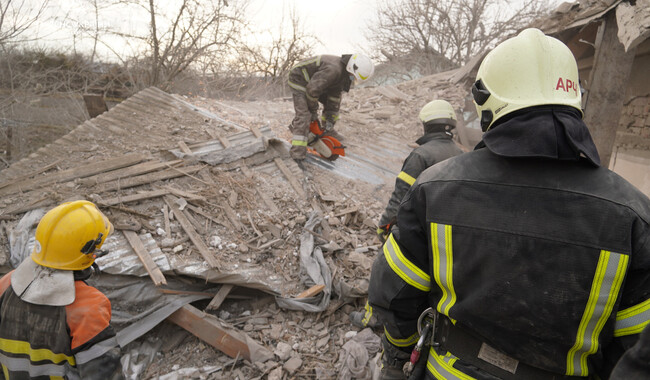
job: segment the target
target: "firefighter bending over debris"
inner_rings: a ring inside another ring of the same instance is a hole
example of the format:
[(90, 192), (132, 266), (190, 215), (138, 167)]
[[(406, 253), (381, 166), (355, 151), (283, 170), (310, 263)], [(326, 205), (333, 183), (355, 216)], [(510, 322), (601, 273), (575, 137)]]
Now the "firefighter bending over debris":
[(289, 75), (288, 84), (292, 89), (292, 93), (295, 111), (295, 116), (290, 126), (292, 134), (292, 146), (290, 150), (291, 157), (295, 160), (302, 160), (306, 158), (306, 149), (308, 144), (309, 128), (310, 121), (318, 120), (319, 101), (324, 105), (321, 120), (325, 134), (332, 136), (340, 141), (344, 138), (333, 129), (339, 117), (339, 110), (343, 91), (347, 92), (356, 83), (361, 83), (369, 79), (374, 72), (374, 65), (368, 57), (360, 54), (339, 56), (319, 55), (300, 62), (292, 68)]
[(45, 214), (37, 226), (33, 253), (14, 270), (0, 279), (0, 361), (5, 379), (47, 378), (84, 379), (123, 379), (115, 334), (110, 324), (111, 314), (111, 303), (103, 293), (83, 282), (93, 274), (94, 255), (112, 231), (112, 224), (90, 201), (77, 201), (61, 204)]
[(528, 29), (495, 47), (481, 63), (472, 92), (485, 134), (474, 151), (451, 158), (424, 171), (405, 196), (399, 208), (397, 223), (372, 268), (369, 291), (369, 303), (384, 325), (382, 365), (382, 379), (404, 379), (408, 374), (417, 379), (561, 379), (569, 376), (607, 379), (623, 352), (631, 347), (650, 320), (650, 200), (628, 182), (601, 165), (598, 154), (582, 115), (577, 64), (570, 50), (561, 42), (535, 29)]
[[(419, 146), (411, 152), (404, 162), (401, 170), (396, 179), (394, 189), (385, 210), (380, 219), (377, 233), (380, 240), (384, 243), (397, 217), (397, 212), (400, 202), (410, 187), (423, 170), (431, 166), (464, 152), (452, 141), (452, 131), (456, 126), (457, 121), (455, 112), (451, 104), (443, 100), (435, 100), (426, 104), (419, 113), (419, 120), (423, 123), (424, 135), (415, 141)], [(377, 319), (372, 312), (372, 308), (366, 303), (365, 312), (351, 312), (350, 318), (353, 325), (362, 328), (369, 326), (374, 327), (378, 324)]]

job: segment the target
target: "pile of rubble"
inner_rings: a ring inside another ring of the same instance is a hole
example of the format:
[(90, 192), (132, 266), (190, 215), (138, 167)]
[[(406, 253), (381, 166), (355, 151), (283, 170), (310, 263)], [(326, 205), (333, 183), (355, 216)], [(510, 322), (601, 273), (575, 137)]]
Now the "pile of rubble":
[[(376, 223), (392, 191), (394, 179), (420, 130), (416, 112), (437, 93), (407, 84), (401, 87), (355, 89), (344, 99), (342, 119), (337, 127), (345, 134), (348, 155), (332, 163), (311, 155), (302, 168), (288, 157), (288, 124), (293, 116), (292, 103), (284, 99), (246, 103), (238, 103), (174, 96), (153, 88), (141, 92), (0, 172), (0, 265), (8, 272), (30, 254), (36, 224), (45, 211), (61, 202), (77, 199), (91, 199), (110, 217), (117, 231), (104, 244), (110, 253), (97, 260), (103, 274), (91, 281), (113, 301), (113, 321), (124, 353), (123, 365), (130, 378), (214, 378), (218, 379), (293, 378), (367, 378), (373, 370), (373, 360), (379, 349), (379, 337), (369, 329), (360, 331), (349, 323), (348, 314), (364, 304), (371, 264), (381, 248), (375, 236)], [(447, 94), (457, 94), (452, 103), (463, 99), (452, 84)]]

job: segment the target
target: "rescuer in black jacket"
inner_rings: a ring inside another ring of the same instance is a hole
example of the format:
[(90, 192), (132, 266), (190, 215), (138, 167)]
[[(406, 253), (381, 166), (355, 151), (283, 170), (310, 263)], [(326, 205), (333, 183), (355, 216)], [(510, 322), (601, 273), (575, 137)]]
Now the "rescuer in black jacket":
[(406, 195), (399, 208), (397, 223), (372, 268), (368, 301), (384, 325), (382, 379), (407, 378), (401, 371), (419, 339), (418, 318), (422, 332), (434, 331), (423, 340), (421, 359), (414, 368), (414, 379), (554, 379), (574, 377), (607, 379), (622, 354), (635, 343), (650, 317), (650, 200), (626, 181), (600, 164), (598, 154), (582, 116), (577, 66), (571, 51), (562, 43), (536, 29), (528, 29), (497, 46), (482, 62), (472, 91), (484, 132), (483, 140), (473, 151), (447, 160), (424, 171)]
[[(377, 234), (382, 243), (386, 240), (391, 228), (395, 223), (399, 205), (403, 197), (419, 175), (427, 168), (446, 159), (464, 153), (452, 139), (452, 132), (457, 122), (455, 111), (449, 102), (442, 100), (434, 100), (424, 105), (419, 114), (419, 119), (423, 124), (424, 135), (415, 141), (419, 146), (413, 150), (405, 160), (395, 182), (395, 186), (384, 212), (380, 218)], [(350, 319), (353, 325), (361, 328), (377, 326), (377, 319), (373, 317), (372, 308), (366, 303), (364, 312), (354, 312), (350, 313)]]

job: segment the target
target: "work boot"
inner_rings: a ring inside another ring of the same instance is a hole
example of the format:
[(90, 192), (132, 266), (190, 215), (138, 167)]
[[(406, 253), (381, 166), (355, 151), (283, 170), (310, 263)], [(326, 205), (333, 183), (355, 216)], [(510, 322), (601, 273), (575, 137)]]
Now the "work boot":
[(293, 145), (292, 145), (290, 149), (290, 157), (296, 161), (301, 161), (305, 159), (306, 157), (307, 149), (305, 146)]
[(332, 129), (325, 132), (325, 135), (327, 135), (331, 136), (335, 138), (340, 142), (343, 142), (345, 139), (345, 137), (341, 134), (336, 131), (337, 130)]
[(375, 315), (372, 315), (367, 321), (365, 318), (365, 312), (355, 311), (350, 313), (349, 317), (351, 322), (355, 327), (364, 328), (368, 327), (373, 328), (377, 328), (381, 326), (378, 321)]

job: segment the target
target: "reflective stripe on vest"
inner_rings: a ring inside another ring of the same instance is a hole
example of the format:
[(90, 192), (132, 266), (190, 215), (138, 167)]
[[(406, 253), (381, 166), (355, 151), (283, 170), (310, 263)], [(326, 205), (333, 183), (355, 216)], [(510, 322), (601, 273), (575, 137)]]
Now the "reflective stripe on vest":
[(605, 323), (611, 314), (625, 276), (628, 265), (629, 256), (602, 250), (593, 281), (588, 301), (578, 329), (575, 345), (567, 353), (567, 368), (566, 375), (575, 376), (588, 376), (587, 357), (598, 351), (599, 345), (598, 338)]
[(617, 337), (629, 335), (638, 334), (650, 323), (650, 299), (642, 303), (618, 312), (616, 318), (614, 336)]
[(398, 174), (397, 178), (400, 179), (406, 183), (411, 187), (416, 180), (416, 179), (405, 172), (403, 171)]
[[(55, 376), (62, 377), (66, 375), (69, 371), (66, 367), (60, 364), (44, 364), (34, 365), (27, 357), (11, 357), (0, 353), (0, 360), (3, 366), (3, 371), (7, 376), (7, 370), (13, 372), (25, 372), (29, 373), (30, 377), (50, 376), (51, 377)], [(10, 373), (7, 378), (11, 377)]]
[(337, 103), (341, 101), (341, 98), (340, 97), (328, 96), (327, 100), (328, 99), (330, 101), (335, 102)]
[(453, 364), (459, 359), (448, 352), (446, 355), (438, 355), (434, 349), (430, 347), (427, 363), (427, 370), (437, 379), (441, 379), (450, 380), (454, 379), (467, 380), (474, 380), (476, 379), (465, 374), (457, 369), (453, 368)]
[(420, 336), (417, 332), (412, 335), (409, 337), (402, 339), (392, 337), (388, 332), (384, 326), (384, 333), (388, 341), (393, 345), (399, 347), (407, 347), (412, 346), (416, 344)]
[(298, 63), (292, 67), (292, 70), (296, 68), (308, 65), (312, 63), (316, 63), (316, 66), (320, 66), (321, 55), (320, 57), (320, 55), (313, 58), (302, 61)]
[(290, 80), (289, 79), (288, 84), (289, 86), (294, 89), (302, 92), (306, 92), (306, 88), (303, 86), (295, 83)]
[(33, 362), (38, 362), (46, 360), (56, 364), (59, 364), (67, 361), (70, 365), (75, 366), (75, 356), (69, 356), (62, 353), (55, 353), (48, 349), (43, 348), (37, 349), (32, 349), (29, 342), (14, 340), (0, 338), (0, 351), (8, 354), (19, 355), (25, 355)]
[(303, 68), (302, 70), (303, 76), (306, 82), (309, 83), (310, 79), (310, 77), (308, 72), (306, 68)]
[(291, 140), (292, 145), (297, 146), (307, 146), (308, 144), (307, 138), (306, 136), (298, 135), (293, 135), (292, 138), (292, 142)]
[(388, 239), (384, 245), (383, 248), (384, 255), (391, 269), (403, 280), (410, 285), (420, 290), (427, 292), (430, 290), (430, 276), (404, 257), (399, 247), (392, 234), (390, 234)]
[(452, 233), (452, 226), (443, 224), (431, 223), (431, 242), (433, 262), (433, 274), (436, 282), (442, 291), (442, 295), (437, 307), (438, 312), (448, 316), (450, 308), (456, 303), (456, 296), (454, 288), (452, 275), (453, 271), (453, 256)]
[(362, 323), (365, 327), (366, 326), (371, 318), (373, 313), (373, 309), (372, 308), (369, 304), (370, 303), (366, 302), (365, 307), (366, 313), (365, 311), (364, 318), (362, 319)]

